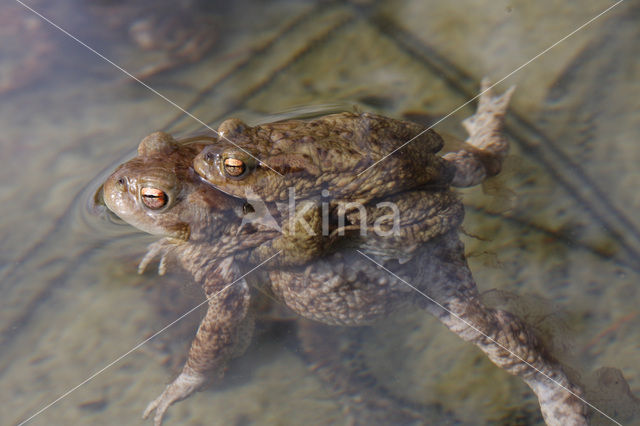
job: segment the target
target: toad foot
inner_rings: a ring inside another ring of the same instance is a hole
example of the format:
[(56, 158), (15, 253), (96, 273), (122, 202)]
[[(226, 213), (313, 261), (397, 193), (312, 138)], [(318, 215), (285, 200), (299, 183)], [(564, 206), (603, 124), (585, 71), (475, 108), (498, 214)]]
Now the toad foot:
[(451, 184), (456, 187), (465, 187), (474, 186), (481, 183), (487, 178), (499, 173), (509, 148), (508, 140), (503, 134), (504, 121), (507, 108), (515, 87), (511, 87), (501, 95), (493, 96), (489, 80), (485, 78), (482, 82), (481, 93), (476, 113), (463, 121), (463, 125), (469, 135), (465, 142), (465, 147), (456, 152), (450, 152), (442, 157), (454, 165), (455, 173), (454, 178)]
[(158, 275), (165, 275), (167, 266), (167, 257), (172, 247), (170, 239), (166, 238), (162, 239), (150, 244), (147, 249), (147, 253), (143, 257), (138, 266), (138, 274), (143, 274), (149, 264), (156, 256), (160, 255), (160, 260), (158, 266)]
[(148, 404), (143, 415), (143, 419), (147, 419), (155, 409), (154, 422), (154, 426), (161, 426), (164, 415), (170, 405), (186, 398), (194, 392), (205, 382), (205, 376), (195, 373), (188, 373), (184, 371), (171, 383), (167, 386), (161, 395)]

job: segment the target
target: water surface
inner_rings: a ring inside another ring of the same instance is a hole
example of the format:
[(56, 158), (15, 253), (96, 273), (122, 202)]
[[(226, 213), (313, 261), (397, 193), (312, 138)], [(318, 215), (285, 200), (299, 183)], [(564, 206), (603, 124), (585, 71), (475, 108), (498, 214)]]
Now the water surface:
[[(166, 277), (136, 274), (136, 265), (152, 238), (87, 212), (86, 205), (102, 177), (129, 156), (141, 138), (159, 128), (179, 135), (200, 131), (203, 126), (11, 0), (1, 6), (8, 42), (2, 46), (0, 108), (2, 159), (0, 273), (0, 375), (0, 423), (16, 425), (85, 380), (201, 300), (200, 291), (179, 271)], [(627, 425), (640, 419), (637, 406), (621, 397), (606, 398), (613, 392), (591, 374), (603, 365), (620, 369), (635, 394), (640, 394), (639, 344), (640, 200), (640, 153), (637, 142), (640, 133), (639, 30), (640, 7), (625, 1), (500, 84), (498, 91), (517, 84), (508, 127), (513, 157), (499, 181), (463, 192), (467, 211), (464, 240), (471, 268), (481, 290), (501, 289), (523, 297), (510, 306), (545, 327), (551, 328), (557, 355), (579, 372), (590, 389), (586, 399)], [(172, 13), (159, 7), (121, 13), (119, 22), (99, 7), (88, 8), (80, 1), (28, 3), (133, 73), (145, 76), (145, 82), (211, 126), (232, 115), (258, 123), (277, 113), (316, 106), (350, 105), (396, 117), (441, 118), (474, 96), (483, 75), (497, 81), (614, 3), (606, 1), (573, 3), (445, 1), (346, 2), (252, 2), (197, 11), (214, 19), (213, 43), (194, 60), (167, 61), (161, 52), (144, 50), (129, 34), (132, 24), (151, 14)], [(415, 313), (382, 323), (363, 338), (362, 346), (373, 373), (394, 395), (436, 408), (457, 421), (470, 424), (540, 422), (536, 402), (524, 384), (493, 366), (482, 354), (424, 314)], [(297, 353), (294, 338), (266, 327), (243, 358), (232, 364), (226, 379), (170, 409), (167, 424), (285, 424), (346, 422), (340, 403)], [(140, 413), (179, 369), (199, 319), (197, 313), (138, 349), (33, 419), (31, 424), (142, 424)], [(437, 129), (464, 136), (458, 122), (474, 110), (470, 104), (438, 125)], [(495, 304), (504, 300), (490, 292), (486, 297)], [(609, 424), (596, 414), (593, 423)]]

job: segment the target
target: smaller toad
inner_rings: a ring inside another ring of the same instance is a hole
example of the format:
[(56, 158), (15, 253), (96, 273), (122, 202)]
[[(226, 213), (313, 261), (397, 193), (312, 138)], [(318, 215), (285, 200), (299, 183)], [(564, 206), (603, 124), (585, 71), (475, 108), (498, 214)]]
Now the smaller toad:
[(219, 190), (241, 198), (246, 196), (248, 189), (266, 201), (286, 201), (292, 190), (296, 198), (305, 199), (325, 193), (334, 199), (342, 199), (362, 203), (391, 194), (419, 187), (449, 186), (464, 187), (476, 185), (499, 173), (509, 145), (502, 133), (503, 118), (514, 88), (510, 88), (504, 95), (494, 98), (490, 97), (488, 80), (483, 80), (482, 91), (488, 93), (481, 97), (478, 112), (462, 122), (470, 137), (464, 142), (453, 142), (446, 148), (450, 151), (442, 156), (437, 154), (444, 148), (444, 141), (435, 131), (418, 124), (369, 113), (343, 113), (324, 116), (311, 121), (291, 120), (268, 123), (251, 127), (237, 119), (227, 119), (218, 128), (219, 139), (204, 148), (194, 161), (195, 171)]
[[(393, 119), (369, 113), (358, 114), (345, 112), (326, 116), (310, 121), (288, 120), (251, 127), (236, 119), (225, 120), (218, 128), (219, 140), (202, 151), (194, 160), (194, 168), (202, 177), (217, 188), (234, 196), (245, 197), (247, 187), (265, 201), (285, 201), (293, 189), (296, 198), (305, 199), (320, 195), (324, 189), (334, 198), (364, 203), (374, 198), (422, 185), (437, 185), (449, 181), (451, 172), (445, 160), (435, 154), (443, 147), (443, 139), (432, 130), (427, 130), (417, 124)], [(383, 173), (370, 167), (385, 158), (385, 168), (393, 173)], [(395, 155), (385, 157), (402, 144), (415, 138)]]

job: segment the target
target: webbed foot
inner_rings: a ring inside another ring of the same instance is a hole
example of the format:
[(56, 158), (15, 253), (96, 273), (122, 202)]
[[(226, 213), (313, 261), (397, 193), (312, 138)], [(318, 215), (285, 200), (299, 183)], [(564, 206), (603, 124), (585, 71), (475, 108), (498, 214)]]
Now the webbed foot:
[(188, 374), (183, 371), (174, 381), (165, 388), (161, 395), (148, 404), (143, 414), (143, 419), (147, 419), (155, 409), (154, 422), (154, 426), (161, 426), (163, 418), (170, 405), (186, 398), (194, 392), (206, 381), (202, 375), (194, 374)]

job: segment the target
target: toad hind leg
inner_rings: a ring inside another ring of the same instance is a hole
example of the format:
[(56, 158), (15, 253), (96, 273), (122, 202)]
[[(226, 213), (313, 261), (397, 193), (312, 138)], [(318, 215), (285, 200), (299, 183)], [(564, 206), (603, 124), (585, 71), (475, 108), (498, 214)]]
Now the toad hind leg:
[[(582, 389), (570, 381), (559, 364), (546, 349), (530, 327), (518, 317), (505, 311), (486, 307), (480, 302), (476, 284), (465, 260), (463, 246), (456, 234), (452, 233), (441, 237), (428, 244), (408, 263), (401, 266), (409, 280), (404, 282), (417, 291), (411, 296), (415, 303), (435, 316), (448, 328), (464, 340), (474, 344), (485, 353), (494, 364), (523, 379), (537, 396), (545, 422), (549, 425), (588, 425), (586, 408), (582, 395)], [(412, 278), (416, 286), (409, 284)]]
[(221, 289), (220, 285), (205, 285), (205, 291), (209, 300), (209, 306), (205, 317), (202, 321), (190, 348), (187, 361), (181, 373), (172, 383), (167, 386), (161, 395), (150, 403), (144, 411), (143, 418), (147, 418), (155, 409), (154, 426), (161, 426), (164, 415), (170, 405), (186, 398), (200, 388), (205, 382), (209, 374), (213, 372), (223, 372), (229, 359), (239, 355), (245, 350), (251, 337), (253, 326), (253, 317), (248, 314), (250, 301), (249, 288), (244, 279)]
[[(434, 315), (448, 328), (464, 340), (471, 342), (484, 352), (494, 364), (523, 379), (537, 396), (545, 422), (549, 425), (587, 425), (586, 406), (581, 399), (582, 389), (570, 381), (560, 366), (547, 351), (530, 327), (515, 315), (505, 311), (486, 307), (479, 300), (475, 282), (462, 255), (445, 256), (446, 264), (434, 269), (438, 271), (430, 276), (434, 279), (427, 291), (432, 299), (420, 297), (417, 302)], [(432, 264), (440, 262), (431, 257)]]
[(511, 374), (521, 377), (529, 386), (537, 396), (545, 422), (549, 425), (587, 425), (586, 406), (578, 397), (582, 397), (582, 390), (571, 382), (562, 369), (547, 352), (530, 328), (518, 318), (508, 312), (484, 307), (477, 299), (450, 301), (447, 305), (448, 312), (434, 305), (429, 309), (436, 314), (440, 321), (452, 331), (465, 340), (473, 343), (485, 353), (491, 361)]

